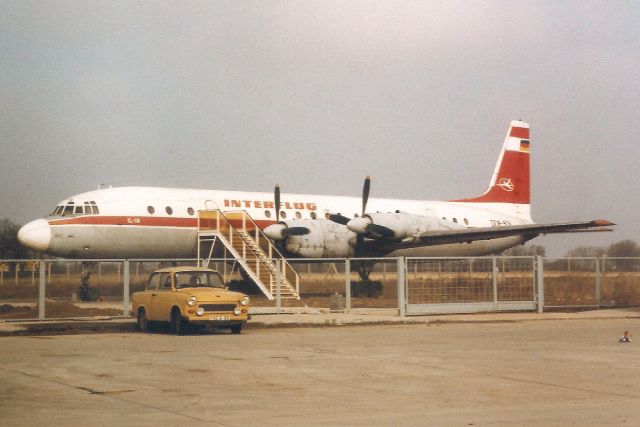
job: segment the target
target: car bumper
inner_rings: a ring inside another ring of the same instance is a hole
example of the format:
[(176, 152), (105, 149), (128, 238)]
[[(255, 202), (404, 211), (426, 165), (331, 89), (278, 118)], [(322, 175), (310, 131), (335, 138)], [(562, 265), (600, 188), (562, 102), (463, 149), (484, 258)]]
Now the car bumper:
[(231, 313), (206, 313), (202, 316), (192, 315), (184, 318), (191, 324), (227, 326), (246, 323), (248, 319), (248, 314), (244, 313), (240, 315), (236, 315)]

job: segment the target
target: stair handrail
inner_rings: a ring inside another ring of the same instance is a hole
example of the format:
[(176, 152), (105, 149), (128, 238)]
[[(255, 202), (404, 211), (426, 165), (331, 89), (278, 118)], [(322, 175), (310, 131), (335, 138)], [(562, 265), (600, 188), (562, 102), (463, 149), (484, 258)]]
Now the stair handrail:
[(248, 213), (246, 210), (239, 210), (237, 211), (230, 211), (227, 213), (241, 213), (243, 217), (243, 225), (246, 231), (246, 225), (245, 221), (249, 221), (256, 231), (256, 241), (262, 249), (261, 241), (266, 243), (269, 250), (268, 255), (270, 260), (277, 258), (281, 259), (281, 267), (283, 276), (290, 284), (294, 281), (296, 294), (299, 295), (299, 275), (292, 266), (286, 259), (284, 256), (271, 241)]
[[(261, 248), (259, 237), (268, 245), (269, 250), (268, 254), (269, 262), (274, 258), (274, 252), (277, 258), (281, 259), (281, 266), (283, 277), (291, 284), (293, 277), (295, 284), (295, 292), (299, 297), (299, 275), (278, 249), (272, 244), (270, 240), (249, 214), (244, 210), (239, 210), (235, 211), (227, 211), (226, 214), (234, 214), (238, 213), (242, 215), (243, 225), (246, 232), (246, 221), (248, 220), (253, 226), (259, 238), (255, 240)], [(219, 209), (207, 209), (198, 211), (198, 232), (201, 232), (201, 212), (214, 212), (217, 214), (215, 220), (216, 222), (214, 231), (220, 232), (220, 222), (222, 217), (225, 224), (229, 229), (232, 235), (243, 240), (243, 247), (248, 246), (244, 241), (238, 231), (231, 223), (225, 214)], [(262, 262), (258, 256), (256, 256), (256, 262)]]

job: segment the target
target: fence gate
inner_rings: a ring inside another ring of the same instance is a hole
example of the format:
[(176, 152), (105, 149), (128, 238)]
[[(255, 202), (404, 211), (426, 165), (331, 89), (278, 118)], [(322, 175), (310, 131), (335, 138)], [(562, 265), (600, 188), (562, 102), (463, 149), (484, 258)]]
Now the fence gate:
[(466, 313), (486, 311), (536, 310), (535, 257), (481, 257), (479, 258), (406, 258), (406, 314), (411, 315), (446, 313)]

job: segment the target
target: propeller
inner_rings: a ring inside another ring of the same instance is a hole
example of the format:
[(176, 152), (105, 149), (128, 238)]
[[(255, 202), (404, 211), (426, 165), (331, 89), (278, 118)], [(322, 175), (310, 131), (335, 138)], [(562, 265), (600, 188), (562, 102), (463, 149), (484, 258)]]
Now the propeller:
[(361, 216), (348, 221), (347, 227), (358, 235), (357, 246), (358, 248), (358, 242), (361, 242), (365, 234), (373, 235), (372, 237), (385, 239), (394, 237), (394, 231), (386, 227), (375, 224), (371, 216), (366, 214), (366, 208), (368, 201), (370, 190), (370, 184), (371, 178), (367, 176), (364, 182), (362, 200), (362, 212)]
[[(370, 190), (370, 183), (371, 181), (370, 176), (366, 176), (363, 187), (362, 200), (362, 210), (360, 218), (355, 219), (363, 219), (366, 212), (366, 208), (368, 201)], [(363, 246), (364, 242), (364, 233), (357, 233), (356, 238), (354, 249), (354, 256), (359, 257), (362, 253)]]
[[(362, 209), (361, 216), (365, 214), (369, 196), (370, 188), (370, 180), (371, 182), (370, 176), (367, 176), (364, 182), (362, 200)], [(328, 219), (336, 223), (343, 225), (347, 225), (352, 219), (345, 216), (339, 213), (337, 214), (329, 214)]]
[(274, 191), (275, 212), (276, 214), (276, 221), (280, 221), (280, 188), (278, 184), (276, 184)]
[(274, 198), (276, 218), (277, 222), (265, 228), (263, 231), (268, 237), (274, 240), (279, 241), (283, 240), (290, 236), (300, 236), (309, 234), (310, 230), (306, 227), (290, 227), (284, 222), (279, 221), (280, 219), (280, 188), (277, 183), (274, 190)]
[(366, 206), (368, 201), (370, 189), (370, 182), (371, 180), (369, 175), (365, 179), (363, 188), (362, 205), (362, 211), (361, 216), (364, 216), (366, 212)]
[(328, 219), (334, 222), (342, 225), (346, 225), (351, 219), (342, 215), (342, 214), (337, 213), (339, 214), (329, 214)]

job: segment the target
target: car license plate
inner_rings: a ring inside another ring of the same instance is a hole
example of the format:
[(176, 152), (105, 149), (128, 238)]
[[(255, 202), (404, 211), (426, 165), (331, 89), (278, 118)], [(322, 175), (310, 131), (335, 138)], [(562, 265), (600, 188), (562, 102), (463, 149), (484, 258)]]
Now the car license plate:
[(227, 315), (210, 315), (209, 318), (210, 321), (221, 321), (230, 320), (230, 317)]

